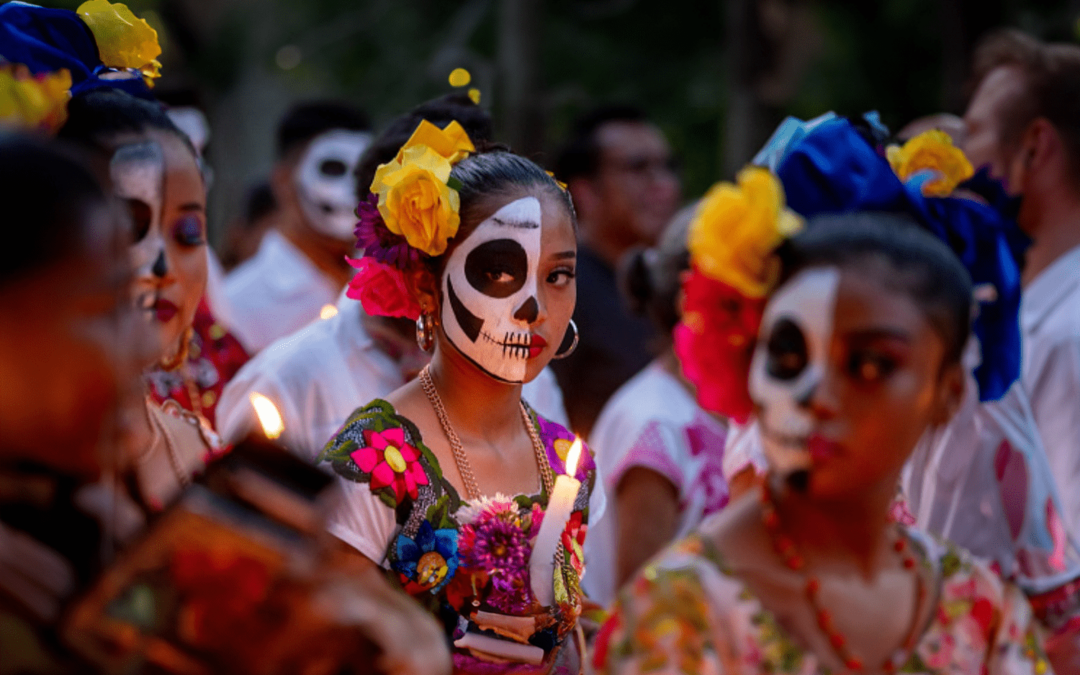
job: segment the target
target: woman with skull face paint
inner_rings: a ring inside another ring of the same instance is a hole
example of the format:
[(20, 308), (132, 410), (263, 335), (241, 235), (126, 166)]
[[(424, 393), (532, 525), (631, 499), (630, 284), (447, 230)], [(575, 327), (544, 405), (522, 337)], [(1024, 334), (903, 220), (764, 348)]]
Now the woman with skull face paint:
[[(1024, 595), (968, 554), (891, 522), (889, 512), (901, 469), (925, 429), (947, 422), (964, 389), (960, 356), (969, 334), (971, 281), (950, 249), (907, 219), (874, 213), (819, 218), (755, 267), (767, 279), (781, 266), (779, 287), (760, 301), (760, 326), (749, 372), (743, 375), (762, 433), (770, 470), (763, 491), (736, 501), (654, 562), (623, 591), (597, 642), (594, 661), (598, 672), (819, 673), (833, 672), (990, 673), (1049, 673)], [(747, 195), (738, 221), (761, 223), (783, 219), (783, 205), (761, 208), (760, 195), (780, 188), (753, 184), (743, 173), (739, 188), (725, 186), (729, 194)], [(704, 317), (719, 350), (738, 330)], [(712, 234), (732, 239), (715, 221)], [(695, 257), (695, 278), (708, 262)]]
[[(133, 270), (132, 300), (156, 337), (159, 349), (156, 362), (145, 364), (175, 371), (186, 363), (194, 319), (207, 282), (205, 187), (196, 155), (189, 141), (157, 105), (114, 90), (98, 90), (77, 96), (69, 104), (69, 118), (57, 135), (106, 154), (115, 193), (129, 205), (134, 243), (130, 250)], [(208, 458), (221, 449), (221, 443), (205, 417), (184, 409), (172, 399), (160, 404), (147, 395), (144, 414), (133, 414), (135, 428), (144, 432), (129, 460), (136, 476), (132, 489), (150, 510), (159, 510), (190, 483), (192, 475), (203, 468)]]
[[(503, 150), (477, 153), (456, 122), (441, 130), (425, 121), (391, 164), (381, 166), (372, 188), (381, 195), (361, 204), (360, 246), (366, 251), (353, 286), (368, 312), (416, 317), (418, 342), (433, 352), (431, 364), (415, 381), (357, 410), (319, 456), (340, 476), (346, 500), (331, 521), (331, 531), (441, 619), (454, 649), (455, 673), (509, 673), (579, 672), (577, 652), (570, 644), (582, 605), (579, 580), (584, 568), (581, 549), (589, 519), (603, 504), (593, 490), (595, 470), (590, 453), (572, 449), (572, 433), (538, 416), (521, 397), (522, 384), (536, 377), (552, 358), (572, 348), (576, 241), (573, 209), (567, 193), (536, 164)], [(461, 217), (457, 231), (420, 241), (417, 233), (430, 234), (429, 221), (398, 207), (386, 185), (405, 185), (403, 173), (421, 171), (419, 159), (453, 171), (429, 181), (432, 189), (453, 186), (446, 202)], [(531, 561), (541, 528), (554, 528), (555, 543)], [(547, 523), (549, 504), (565, 507)], [(536, 568), (552, 576), (532, 578)]]

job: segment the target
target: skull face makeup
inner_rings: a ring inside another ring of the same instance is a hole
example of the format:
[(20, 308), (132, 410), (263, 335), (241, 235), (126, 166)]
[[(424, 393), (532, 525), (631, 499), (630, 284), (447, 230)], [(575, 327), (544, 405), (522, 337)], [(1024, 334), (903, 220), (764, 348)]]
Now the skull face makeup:
[(295, 177), (299, 202), (307, 219), (318, 232), (337, 239), (351, 240), (357, 220), (355, 213), (358, 201), (355, 183), (354, 171), (371, 138), (368, 133), (340, 130), (334, 130), (319, 136), (311, 141), (297, 166)]
[(526, 197), (507, 204), (477, 226), (476, 230), (450, 254), (441, 283), (443, 300), (441, 320), (446, 336), (454, 347), (487, 374), (501, 381), (519, 383), (524, 381), (533, 337), (529, 326), (538, 318), (537, 281), (541, 246), (541, 207), (538, 198)]
[[(120, 147), (114, 154), (110, 164), (110, 173), (117, 196), (127, 202), (133, 222), (133, 245), (131, 249), (132, 263), (137, 279), (151, 275), (164, 276), (166, 268), (165, 244), (160, 223), (163, 216), (163, 198), (166, 166), (163, 150), (159, 144), (149, 141)], [(137, 299), (140, 309), (148, 309), (142, 304), (153, 301), (153, 293), (142, 293)]]
[(812, 461), (807, 441), (815, 422), (805, 406), (825, 374), (832, 331), (836, 297), (840, 274), (836, 268), (816, 268), (801, 272), (774, 296), (766, 307), (760, 331), (761, 339), (752, 360), (749, 386), (751, 397), (758, 408), (764, 452), (771, 468), (782, 475), (808, 469)]

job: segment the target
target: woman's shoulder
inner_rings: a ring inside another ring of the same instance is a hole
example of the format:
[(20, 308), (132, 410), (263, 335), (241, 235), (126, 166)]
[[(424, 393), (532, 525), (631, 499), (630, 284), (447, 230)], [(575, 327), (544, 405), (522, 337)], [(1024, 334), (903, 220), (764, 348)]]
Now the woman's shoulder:
[[(523, 403), (539, 435), (539, 439), (545, 450), (551, 470), (557, 475), (566, 473), (567, 463), (573, 443), (579, 438), (571, 431), (559, 423), (549, 420), (541, 415), (527, 403)], [(592, 452), (582, 438), (582, 446), (574, 476), (579, 480), (584, 480), (596, 474), (596, 466)]]
[(320, 453), (316, 462), (328, 464), (338, 476), (351, 482), (368, 484), (372, 492), (390, 507), (396, 508), (405, 501), (415, 501), (423, 493), (430, 491), (442, 492), (447, 489), (438, 460), (424, 443), (418, 427), (406, 417), (398, 413), (389, 401), (377, 399), (354, 411)]

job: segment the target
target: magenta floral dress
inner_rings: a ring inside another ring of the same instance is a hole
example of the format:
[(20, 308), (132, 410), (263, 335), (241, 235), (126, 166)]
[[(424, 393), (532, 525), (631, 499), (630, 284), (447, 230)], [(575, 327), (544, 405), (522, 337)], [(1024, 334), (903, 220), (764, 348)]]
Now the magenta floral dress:
[[(539, 673), (553, 670), (581, 612), (580, 576), (584, 570), (582, 548), (587, 530), (596, 471), (590, 453), (584, 451), (575, 477), (582, 482), (561, 538), (565, 563), (553, 573), (554, 604), (543, 608), (533, 596), (529, 571), (532, 548), (544, 518), (549, 495), (542, 487), (537, 494), (485, 497), (475, 504), (464, 501), (444, 476), (438, 461), (425, 444), (417, 427), (382, 399), (356, 411), (317, 459), (329, 464), (340, 478), (345, 499), (331, 519), (329, 531), (386, 569), (390, 578), (428, 609), (445, 625), (448, 639), (453, 643), (455, 671), (474, 673)], [(573, 435), (563, 427), (542, 418), (530, 409), (553, 474), (561, 475)]]
[[(592, 661), (597, 674), (656, 673), (825, 675), (830, 672), (786, 634), (776, 618), (729, 569), (719, 553), (696, 535), (679, 542), (623, 589), (609, 619), (598, 634)], [(1002, 581), (989, 567), (951, 545), (939, 544), (916, 532), (904, 530), (937, 582), (930, 597), (936, 597), (936, 610), (912, 650), (894, 657), (895, 672), (925, 675), (1043, 675), (1051, 673), (1033, 623), (1030, 608), (1019, 589)]]

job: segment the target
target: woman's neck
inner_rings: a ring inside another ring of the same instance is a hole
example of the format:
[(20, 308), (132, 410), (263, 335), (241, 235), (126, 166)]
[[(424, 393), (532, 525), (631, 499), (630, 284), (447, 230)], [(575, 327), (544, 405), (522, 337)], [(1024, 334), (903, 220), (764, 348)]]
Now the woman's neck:
[(855, 564), (862, 574), (871, 579), (883, 563), (883, 555), (890, 549), (888, 508), (895, 496), (895, 488), (853, 491), (842, 499), (823, 501), (793, 489), (774, 476), (768, 478), (773, 500), (784, 532), (793, 539), (802, 553), (818, 560), (846, 560)]
[(500, 382), (489, 376), (480, 372), (477, 367), (458, 355), (447, 355), (439, 346), (430, 364), (431, 376), (449, 418), (459, 436), (486, 441), (494, 445), (499, 444), (522, 429), (520, 406), (522, 386)]

